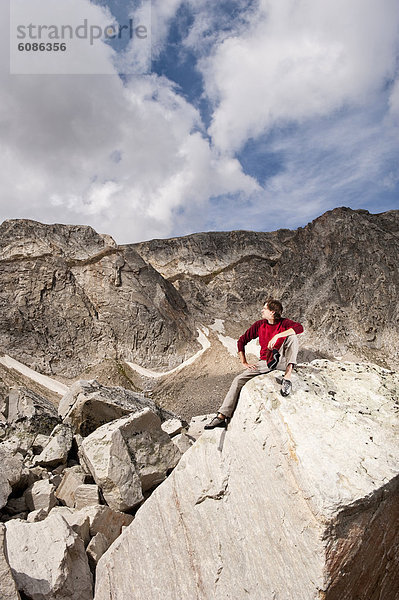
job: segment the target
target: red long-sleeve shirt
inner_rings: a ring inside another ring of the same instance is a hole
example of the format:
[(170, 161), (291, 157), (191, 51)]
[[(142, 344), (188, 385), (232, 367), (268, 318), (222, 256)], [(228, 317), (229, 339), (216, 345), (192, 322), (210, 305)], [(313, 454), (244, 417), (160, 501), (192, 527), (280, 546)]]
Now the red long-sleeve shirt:
[[(292, 328), (297, 335), (303, 332), (303, 327), (300, 323), (284, 318), (277, 322), (278, 323), (271, 324), (265, 319), (257, 321), (239, 338), (237, 343), (238, 351), (244, 351), (245, 345), (250, 341), (259, 337), (259, 341), (261, 348), (260, 355), (260, 359), (268, 361), (272, 358), (272, 351), (267, 348), (269, 342), (274, 335)], [(286, 338), (279, 338), (275, 344), (274, 348), (278, 350), (284, 342)]]

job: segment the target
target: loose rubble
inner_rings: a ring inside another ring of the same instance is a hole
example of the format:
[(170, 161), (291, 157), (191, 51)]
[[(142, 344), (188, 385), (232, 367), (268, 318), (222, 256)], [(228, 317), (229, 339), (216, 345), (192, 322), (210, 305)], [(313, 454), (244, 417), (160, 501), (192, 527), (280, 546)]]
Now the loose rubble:
[(161, 426), (166, 419), (173, 423), (174, 441), (184, 433), (184, 423), (168, 412), (160, 409), (150, 400), (121, 388), (108, 388), (93, 380), (79, 381), (73, 385), (62, 400), (58, 411), (45, 399), (25, 388), (12, 389), (0, 406), (4, 440), (0, 444), (0, 521), (0, 600), (19, 600), (19, 589), (25, 597), (40, 600), (92, 599), (94, 575), (99, 560), (126, 527), (132, 523), (135, 515), (122, 512), (135, 510), (176, 465), (183, 452)]

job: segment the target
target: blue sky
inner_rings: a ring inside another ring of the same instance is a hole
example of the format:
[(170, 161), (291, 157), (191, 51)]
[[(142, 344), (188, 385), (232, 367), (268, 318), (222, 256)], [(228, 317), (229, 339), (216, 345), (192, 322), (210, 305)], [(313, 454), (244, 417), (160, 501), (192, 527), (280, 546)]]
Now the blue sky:
[[(299, 227), (337, 205), (379, 212), (399, 208), (399, 13), (396, 0), (295, 0), (239, 0), (215, 3), (208, 0), (153, 0), (151, 6), (151, 69), (146, 73), (117, 76), (121, 69), (115, 68), (114, 75), (10, 75), (6, 57), (1, 72), (0, 113), (2, 166), (1, 218), (32, 218), (40, 221), (88, 224), (124, 243), (207, 230), (251, 229), (268, 231), (282, 227)], [(138, 15), (137, 0), (97, 0), (91, 9), (105, 22), (111, 15), (120, 22)], [(127, 52), (124, 61), (134, 60), (129, 47), (114, 44), (116, 53)], [(89, 0), (74, 0), (75, 10), (90, 5)]]

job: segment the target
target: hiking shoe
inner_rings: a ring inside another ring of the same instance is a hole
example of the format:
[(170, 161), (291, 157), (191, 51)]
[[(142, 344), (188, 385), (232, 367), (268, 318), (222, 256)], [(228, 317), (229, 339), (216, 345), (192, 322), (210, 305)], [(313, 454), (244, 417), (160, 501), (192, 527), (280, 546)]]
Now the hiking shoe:
[(215, 416), (209, 424), (205, 425), (204, 429), (208, 430), (220, 427), (225, 429), (227, 425), (226, 420), (227, 419), (222, 419), (217, 416)]
[(292, 388), (292, 384), (290, 380), (283, 379), (282, 381), (281, 388), (280, 392), (282, 396), (286, 397), (287, 396), (291, 393)]
[(275, 349), (273, 349), (272, 352), (273, 356), (267, 364), (269, 369), (272, 370), (276, 369), (280, 359), (280, 353)]

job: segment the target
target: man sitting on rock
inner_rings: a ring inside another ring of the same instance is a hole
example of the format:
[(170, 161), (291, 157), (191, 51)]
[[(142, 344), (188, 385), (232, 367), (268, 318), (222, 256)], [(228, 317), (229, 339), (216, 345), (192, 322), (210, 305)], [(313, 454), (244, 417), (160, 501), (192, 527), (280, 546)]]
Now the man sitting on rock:
[[(226, 427), (226, 420), (231, 417), (235, 409), (241, 390), (245, 383), (254, 377), (267, 373), (275, 369), (279, 362), (281, 352), (286, 362), (286, 367), (280, 390), (281, 395), (288, 396), (292, 390), (291, 377), (292, 371), (297, 359), (298, 347), (297, 335), (303, 332), (303, 326), (299, 323), (282, 317), (283, 308), (281, 303), (274, 299), (268, 299), (262, 309), (262, 319), (254, 323), (239, 339), (237, 344), (239, 357), (246, 370), (234, 379), (218, 413), (204, 429), (212, 429), (218, 427)], [(250, 340), (259, 338), (261, 348), (259, 361), (255, 364), (248, 364), (245, 354), (245, 346)]]

